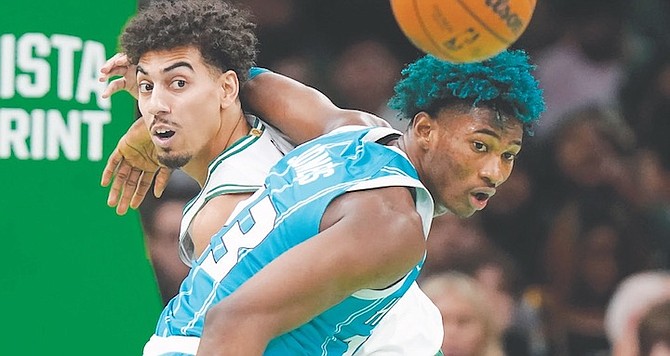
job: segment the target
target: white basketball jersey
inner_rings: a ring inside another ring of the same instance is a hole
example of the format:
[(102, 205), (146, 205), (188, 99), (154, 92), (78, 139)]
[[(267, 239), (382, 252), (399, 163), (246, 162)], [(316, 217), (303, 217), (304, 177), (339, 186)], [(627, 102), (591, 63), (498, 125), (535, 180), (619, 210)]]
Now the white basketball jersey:
[[(190, 267), (193, 259), (199, 256), (193, 256), (194, 248), (190, 234), (191, 224), (195, 216), (210, 199), (226, 194), (245, 193), (253, 193), (261, 187), (272, 166), (283, 157), (286, 152), (290, 151), (293, 147), (279, 132), (255, 117), (248, 115), (247, 120), (252, 127), (249, 133), (235, 142), (209, 164), (206, 182), (198, 195), (185, 206), (180, 228), (179, 247), (180, 259)], [(226, 222), (222, 219), (221, 226)]]

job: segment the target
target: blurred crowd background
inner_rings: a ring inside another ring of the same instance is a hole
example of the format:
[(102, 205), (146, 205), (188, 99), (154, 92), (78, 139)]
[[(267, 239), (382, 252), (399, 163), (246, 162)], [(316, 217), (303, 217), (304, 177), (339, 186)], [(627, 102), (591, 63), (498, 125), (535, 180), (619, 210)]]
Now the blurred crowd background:
[[(648, 314), (650, 307), (670, 297), (670, 73), (670, 0), (540, 0), (526, 33), (512, 47), (525, 49), (530, 55), (548, 106), (532, 137), (527, 137), (511, 178), (501, 188), (485, 210), (464, 221), (447, 215), (436, 220), (428, 241), (429, 249), (421, 284), (442, 311), (445, 324), (445, 349), (473, 350), (471, 355), (636, 355), (628, 350), (640, 341), (640, 350), (658, 349), (658, 338), (670, 356), (669, 307), (658, 307)], [(362, 109), (386, 118), (397, 129), (404, 130), (408, 122), (399, 121), (386, 106), (403, 66), (422, 55), (402, 34), (395, 23), (387, 0), (245, 0), (238, 0), (254, 14), (260, 45), (258, 65), (291, 77), (321, 90), (341, 107)], [(176, 246), (180, 207), (198, 191), (198, 186), (183, 175), (175, 174), (163, 199), (148, 201), (140, 210), (147, 238), (164, 242), (165, 250), (151, 250), (153, 263), (168, 261)], [(657, 316), (666, 327), (644, 338), (642, 325), (659, 326), (645, 319), (645, 315)], [(170, 297), (178, 281), (163, 281), (158, 277), (163, 296)]]

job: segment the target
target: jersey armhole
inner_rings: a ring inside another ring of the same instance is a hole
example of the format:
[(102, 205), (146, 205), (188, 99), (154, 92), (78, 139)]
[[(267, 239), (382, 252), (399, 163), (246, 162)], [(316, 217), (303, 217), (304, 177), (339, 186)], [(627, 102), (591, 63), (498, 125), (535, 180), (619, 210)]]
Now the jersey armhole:
[(248, 72), (248, 80), (252, 80), (253, 79), (257, 76), (263, 73), (270, 72), (272, 72), (270, 70), (265, 68), (259, 67), (251, 67)]

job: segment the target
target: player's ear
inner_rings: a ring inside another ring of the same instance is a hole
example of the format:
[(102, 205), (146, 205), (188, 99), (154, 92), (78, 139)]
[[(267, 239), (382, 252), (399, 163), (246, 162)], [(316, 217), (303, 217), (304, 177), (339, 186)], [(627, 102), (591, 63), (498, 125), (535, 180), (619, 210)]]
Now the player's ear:
[(436, 123), (428, 113), (422, 111), (416, 114), (413, 119), (412, 124), (412, 130), (416, 140), (419, 144), (422, 149), (427, 150), (430, 144), (431, 138), (435, 133)]
[(219, 86), (221, 109), (226, 108), (234, 103), (238, 99), (239, 89), (239, 81), (236, 73), (232, 70), (228, 70), (220, 75), (217, 81)]

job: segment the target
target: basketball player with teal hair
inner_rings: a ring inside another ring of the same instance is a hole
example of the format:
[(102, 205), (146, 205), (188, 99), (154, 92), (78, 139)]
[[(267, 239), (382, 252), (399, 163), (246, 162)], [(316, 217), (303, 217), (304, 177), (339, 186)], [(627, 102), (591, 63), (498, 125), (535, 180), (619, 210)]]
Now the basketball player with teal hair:
[(487, 61), (459, 64), (454, 64), (440, 60), (430, 55), (419, 59), (402, 70), (403, 79), (395, 85), (395, 95), (389, 102), (390, 107), (399, 111), (402, 118), (411, 120), (422, 111), (434, 115), (441, 109), (450, 107), (454, 104), (467, 104), (471, 107), (487, 107), (504, 116), (496, 116), (501, 123), (509, 118), (517, 119), (525, 128), (527, 133), (532, 133), (532, 124), (538, 120), (545, 107), (544, 101), (536, 79), (530, 74), (534, 69), (524, 51), (505, 51)]
[[(509, 176), (521, 147), (524, 134), (543, 110), (543, 100), (524, 53), (509, 51), (482, 63), (454, 65), (429, 57), (422, 58), (405, 69), (391, 104), (411, 120), (404, 135), (387, 128), (344, 127), (304, 144), (287, 154), (271, 171), (262, 190), (236, 208), (238, 212), (212, 240), (210, 249), (200, 257), (182, 286), (182, 291), (165, 310), (157, 334), (184, 334), (200, 323), (203, 327), (198, 353), (259, 355), (314, 354), (349, 355), (364, 350), (366, 338), (416, 279), (425, 258), (425, 242), (433, 216), (449, 213), (466, 218), (484, 208), (497, 189)], [(206, 319), (187, 310), (208, 310)]]
[(519, 51), (504, 53), (481, 63), (455, 65), (427, 56), (406, 67), (390, 104), (410, 120), (404, 135), (386, 127), (346, 126), (302, 145), (282, 158), (265, 180), (263, 188), (237, 206), (225, 225), (195, 259), (179, 293), (165, 308), (146, 350), (164, 350), (154, 354), (194, 354), (197, 347), (199, 354), (285, 355), (290, 354), (367, 354), (370, 334), (391, 316), (400, 324), (403, 315), (391, 315), (418, 275), (425, 256), (425, 242), (433, 215), (450, 213), (464, 218), (484, 208), (498, 186), (509, 177), (525, 133), (543, 110), (543, 101), (525, 54)]

